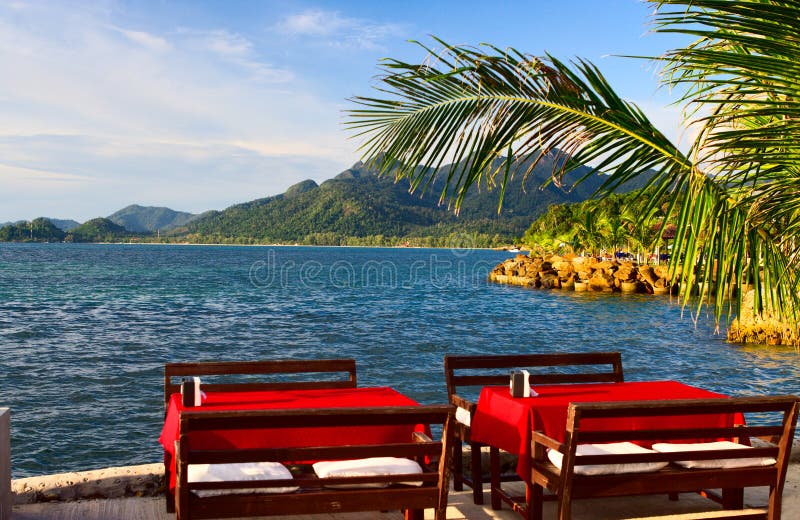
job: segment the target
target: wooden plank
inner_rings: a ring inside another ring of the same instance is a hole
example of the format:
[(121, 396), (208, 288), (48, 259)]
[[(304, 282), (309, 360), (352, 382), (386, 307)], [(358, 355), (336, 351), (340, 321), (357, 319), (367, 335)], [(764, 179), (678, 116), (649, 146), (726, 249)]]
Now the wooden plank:
[(274, 390), (320, 388), (352, 388), (357, 387), (356, 361), (352, 359), (343, 359), (301, 360), (292, 359), (288, 360), (185, 362), (164, 364), (164, 399), (166, 407), (172, 394), (179, 391), (179, 385), (173, 382), (172, 378), (191, 376), (229, 376), (252, 375), (272, 376), (284, 374), (290, 374), (307, 377), (314, 375), (327, 374), (331, 379), (261, 382), (243, 382), (236, 384), (211, 383), (203, 385), (204, 390), (225, 391)]

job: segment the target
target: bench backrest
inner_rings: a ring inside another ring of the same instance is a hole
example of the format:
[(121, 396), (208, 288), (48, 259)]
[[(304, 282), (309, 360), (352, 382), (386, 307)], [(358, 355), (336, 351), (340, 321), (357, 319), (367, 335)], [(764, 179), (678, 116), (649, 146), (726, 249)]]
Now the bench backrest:
[[(267, 376), (268, 381), (229, 382), (219, 383), (203, 381), (202, 387), (204, 391), (244, 391), (337, 388), (355, 388), (357, 384), (356, 375), (356, 361), (352, 359), (323, 359), (319, 360), (278, 360), (256, 361), (229, 361), (166, 363), (164, 370), (164, 400), (166, 408), (173, 393), (180, 392), (180, 381), (173, 381), (173, 378), (196, 376)], [(279, 375), (292, 375), (291, 379), (276, 380)]]
[[(397, 407), (254, 410), (231, 412), (214, 412), (190, 411), (181, 413), (177, 458), (177, 479), (176, 496), (178, 513), (190, 518), (187, 509), (202, 508), (205, 516), (216, 511), (229, 516), (278, 515), (397, 509), (414, 510), (432, 508), (437, 509), (436, 519), (444, 518), (449, 484), (449, 470), (452, 436), (452, 406), (440, 405)], [(423, 474), (324, 478), (294, 478), (290, 480), (187, 483), (188, 464), (238, 463), (271, 461), (289, 464), (299, 461), (363, 459), (371, 457), (402, 457), (417, 460), (423, 468)], [(409, 425), (409, 437), (406, 443), (262, 448), (258, 449), (223, 448), (211, 450), (194, 448), (191, 444), (192, 432), (220, 430), (257, 430), (291, 428), (362, 428), (397, 425)], [(193, 490), (284, 487), (299, 487), (306, 493), (270, 494), (219, 496), (201, 498), (192, 494)], [(346, 486), (356, 484), (396, 484), (409, 481), (422, 482), (422, 486), (395, 486), (387, 488), (327, 488), (323, 486)], [(424, 434), (413, 431), (415, 426), (420, 425), (442, 425), (442, 439), (436, 442)]]
[[(575, 353), (530, 354), (516, 355), (447, 356), (443, 359), (448, 397), (458, 393), (458, 388), (509, 384), (509, 369), (528, 369), (531, 374), (531, 384), (591, 383), (612, 382), (623, 382), (623, 374), (621, 356), (620, 352), (608, 352), (586, 353)], [(567, 367), (578, 368), (563, 371), (552, 370)], [(499, 373), (499, 369), (506, 369), (505, 373)]]

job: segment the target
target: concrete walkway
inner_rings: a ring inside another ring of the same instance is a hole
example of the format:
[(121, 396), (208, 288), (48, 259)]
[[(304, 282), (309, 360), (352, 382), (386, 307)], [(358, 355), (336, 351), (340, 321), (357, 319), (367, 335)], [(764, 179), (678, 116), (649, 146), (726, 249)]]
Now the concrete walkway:
[[(125, 498), (60, 502), (44, 502), (15, 505), (11, 520), (173, 520), (174, 516), (165, 512), (164, 500), (160, 497), (131, 497)], [(651, 515), (671, 515), (684, 514), (679, 518), (703, 518), (698, 512), (714, 509), (714, 503), (693, 494), (682, 494), (677, 502), (669, 501), (665, 495), (625, 498), (580, 500), (574, 502), (573, 515), (574, 520), (600, 520), (624, 518), (628, 519)], [(501, 519), (516, 520), (521, 517), (506, 508), (500, 511), (493, 511), (490, 506), (474, 506), (471, 499), (471, 491), (450, 492), (447, 519), (457, 520), (461, 519), (478, 520)], [(783, 518), (791, 520), (800, 518), (800, 464), (790, 464), (783, 499)], [(399, 512), (379, 513), (381, 512), (330, 515), (302, 515), (284, 518), (295, 520), (395, 520), (403, 517)], [(745, 501), (748, 508), (765, 505), (768, 489), (746, 490)], [(545, 518), (555, 518), (555, 504), (549, 501), (545, 506)], [(486, 490), (485, 497), (487, 503), (489, 496)], [(278, 520), (285, 517), (268, 517)]]

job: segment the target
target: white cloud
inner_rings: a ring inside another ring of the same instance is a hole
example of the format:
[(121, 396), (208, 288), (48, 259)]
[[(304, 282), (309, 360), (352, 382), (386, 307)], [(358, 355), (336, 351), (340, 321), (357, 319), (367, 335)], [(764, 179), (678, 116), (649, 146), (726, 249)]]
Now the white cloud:
[(293, 36), (311, 37), (322, 40), (328, 45), (339, 47), (353, 47), (367, 49), (380, 49), (382, 41), (389, 37), (398, 36), (404, 32), (403, 26), (399, 24), (374, 22), (369, 20), (344, 16), (336, 11), (328, 11), (320, 9), (309, 9), (298, 13), (287, 16), (276, 25), (276, 29), (281, 33)]
[(130, 26), (114, 17), (114, 4), (94, 4), (91, 9), (78, 9), (56, 3), (12, 11), (0, 5), (0, 70), (15, 71), (0, 80), (0, 161), (0, 221), (54, 214), (83, 219), (112, 212), (132, 202), (156, 205), (175, 204), (177, 209), (200, 211), (280, 192), (302, 179), (327, 179), (353, 160), (354, 151), (340, 125), (340, 100), (331, 103), (318, 97), (294, 71), (272, 64), (248, 36), (223, 28), (157, 31)]
[(172, 47), (164, 38), (141, 31), (130, 30), (113, 27), (117, 31), (133, 42), (154, 51), (160, 52), (169, 51)]
[(45, 184), (55, 184), (82, 182), (88, 182), (93, 180), (92, 178), (85, 176), (67, 173), (29, 168), (22, 167), (0, 163), (0, 177), (7, 188), (12, 184), (29, 186), (33, 183), (38, 185)]

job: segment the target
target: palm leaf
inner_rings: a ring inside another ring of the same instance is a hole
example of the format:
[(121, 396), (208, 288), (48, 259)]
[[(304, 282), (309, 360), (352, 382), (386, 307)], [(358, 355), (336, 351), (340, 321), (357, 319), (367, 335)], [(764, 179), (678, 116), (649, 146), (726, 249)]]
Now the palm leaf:
[[(512, 49), (453, 47), (437, 40), (443, 50), (431, 51), (427, 63), (413, 64), (386, 59), (379, 98), (357, 97), (348, 122), (356, 135), (366, 140), (361, 151), (380, 165), (382, 172), (409, 178), (412, 190), (426, 190), (438, 175), (445, 176), (441, 199), (459, 207), (470, 187), (504, 187), (509, 177), (529, 173), (520, 169), (527, 163), (532, 169), (544, 156), (555, 155), (553, 181), (558, 183), (579, 164), (593, 164), (596, 170), (610, 173), (600, 190), (605, 195), (649, 169), (656, 172), (649, 184), (650, 198), (641, 215), (649, 215), (664, 199), (669, 201), (668, 215), (678, 209), (672, 276), (685, 288), (716, 285), (697, 305), (711, 304), (718, 323), (727, 314), (740, 312), (741, 295), (731, 300), (734, 289), (751, 279), (761, 291), (757, 293), (755, 311), (768, 310), (797, 324), (796, 275), (798, 212), (796, 158), (800, 141), (796, 132), (797, 84), (791, 77), (795, 64), (782, 68), (774, 56), (800, 58), (796, 43), (764, 42), (776, 25), (763, 6), (774, 8), (778, 20), (800, 11), (794, 3), (751, 0), (744, 2), (676, 0), (662, 2), (657, 17), (657, 31), (690, 33), (700, 38), (692, 45), (666, 55), (669, 82), (686, 86), (685, 102), (695, 110), (702, 131), (688, 156), (659, 132), (638, 107), (620, 98), (593, 64), (579, 60), (569, 66), (551, 56), (531, 57)], [(794, 27), (776, 34), (787, 39)], [(690, 291), (684, 291), (684, 303), (688, 305)], [(682, 5), (680, 10), (668, 11), (670, 5)], [(457, 164), (444, 173), (443, 164)]]

